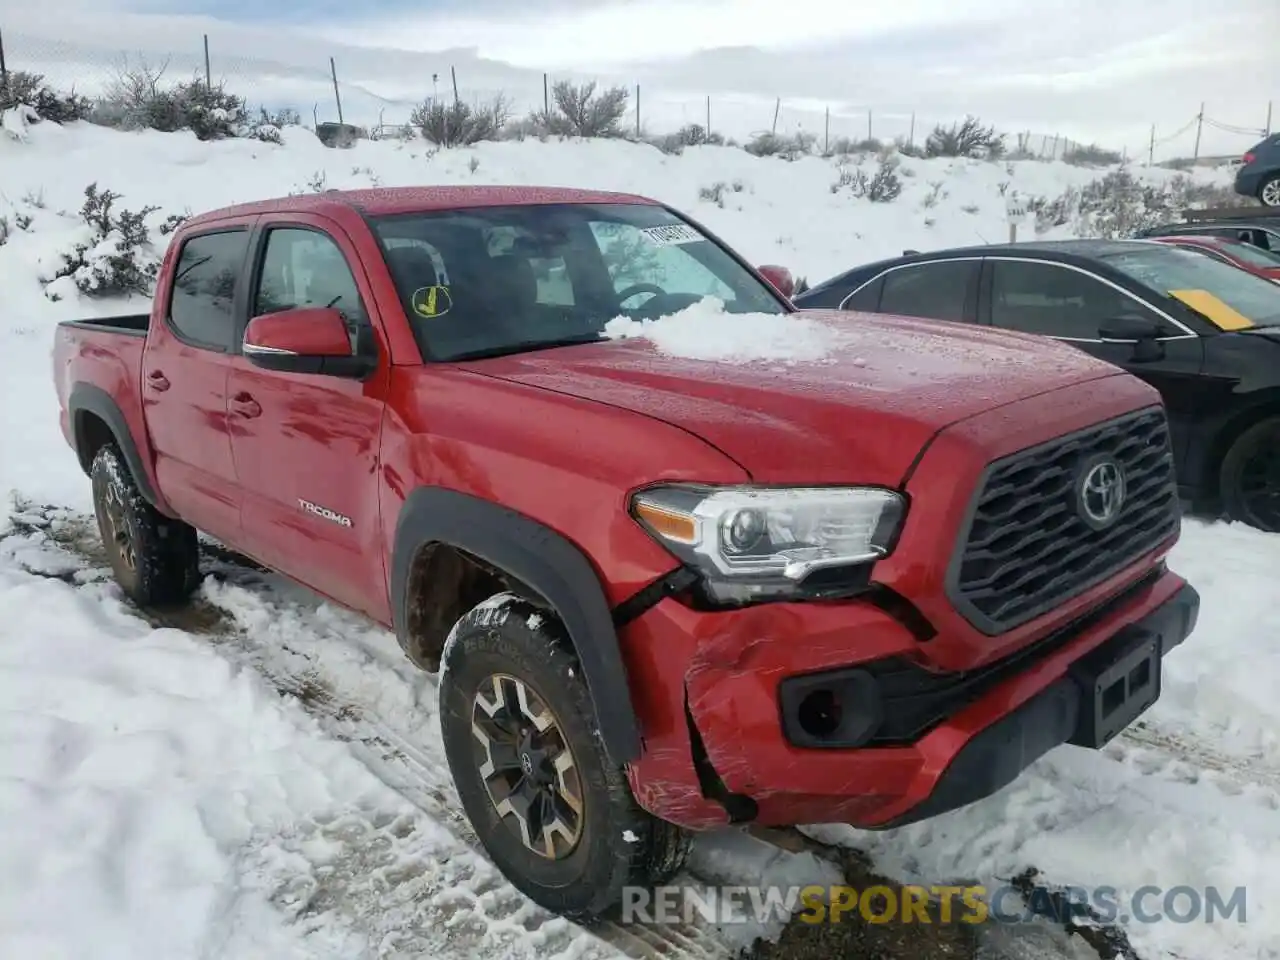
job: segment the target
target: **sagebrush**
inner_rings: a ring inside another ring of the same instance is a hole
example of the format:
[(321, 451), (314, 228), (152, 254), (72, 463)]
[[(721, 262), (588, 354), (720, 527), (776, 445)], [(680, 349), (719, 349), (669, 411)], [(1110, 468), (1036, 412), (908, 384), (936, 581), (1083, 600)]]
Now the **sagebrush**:
[(499, 139), (510, 118), (510, 105), (504, 97), (498, 96), (487, 104), (474, 107), (459, 99), (451, 103), (428, 99), (418, 106), (411, 114), (410, 123), (425, 140), (439, 147), (468, 146), (479, 142)]
[(87, 119), (92, 111), (92, 101), (72, 90), (68, 93), (60, 93), (47, 84), (43, 75), (22, 71), (11, 71), (0, 75), (0, 113), (23, 105), (31, 107), (41, 119), (61, 124)]
[(937, 125), (926, 140), (924, 151), (927, 157), (944, 157), (998, 159), (1003, 155), (1005, 148), (1004, 137), (996, 132), (993, 126), (985, 125), (977, 118), (971, 115), (960, 122), (948, 127)]
[[(91, 231), (88, 239), (77, 243), (72, 250), (61, 255), (62, 261), (52, 279), (70, 278), (82, 294), (93, 297), (121, 296), (135, 293), (149, 296), (158, 273), (159, 261), (152, 246), (146, 219), (160, 208), (152, 206), (131, 210), (116, 206), (122, 196), (110, 190), (100, 190), (96, 182), (86, 186), (80, 218)], [(175, 225), (173, 217), (165, 225), (171, 231)]]
[(1076, 236), (1110, 239), (1128, 238), (1143, 230), (1183, 219), (1183, 211), (1190, 208), (1255, 205), (1247, 198), (1238, 197), (1229, 187), (1195, 183), (1183, 174), (1162, 183), (1142, 182), (1125, 164), (1080, 188), (1070, 187), (1056, 197), (1035, 196), (1028, 198), (1027, 205), (1035, 217), (1036, 233), (1045, 233), (1055, 228), (1069, 225)]

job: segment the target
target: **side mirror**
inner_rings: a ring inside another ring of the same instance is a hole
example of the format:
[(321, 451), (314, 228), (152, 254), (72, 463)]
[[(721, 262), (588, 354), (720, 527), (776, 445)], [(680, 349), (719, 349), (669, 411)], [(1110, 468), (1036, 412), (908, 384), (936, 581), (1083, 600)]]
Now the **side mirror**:
[(1158, 361), (1164, 357), (1164, 345), (1158, 341), (1162, 331), (1159, 322), (1148, 317), (1132, 316), (1114, 318), (1103, 322), (1099, 329), (1099, 337), (1105, 341), (1132, 344), (1131, 361), (1137, 363)]
[(1162, 332), (1159, 323), (1153, 319), (1142, 317), (1117, 317), (1103, 322), (1099, 329), (1099, 335), (1102, 340), (1137, 343), (1157, 340)]
[(316, 374), (361, 379), (373, 372), (377, 364), (376, 358), (354, 355), (346, 322), (341, 313), (333, 308), (303, 307), (266, 314), (251, 319), (246, 328), (242, 344), (242, 354), (255, 366), (278, 372)]
[(795, 289), (794, 277), (786, 267), (774, 265), (766, 265), (758, 268), (760, 275), (781, 294), (788, 299), (794, 295)]

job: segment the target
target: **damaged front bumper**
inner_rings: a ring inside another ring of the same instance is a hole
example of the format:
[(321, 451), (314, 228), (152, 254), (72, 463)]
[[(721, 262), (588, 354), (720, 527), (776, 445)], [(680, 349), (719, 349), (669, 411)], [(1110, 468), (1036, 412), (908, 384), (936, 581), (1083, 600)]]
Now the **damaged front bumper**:
[(870, 829), (900, 826), (965, 805), (999, 790), (1048, 750), (1065, 743), (1098, 748), (1136, 718), (1160, 695), (1161, 658), (1190, 634), (1198, 615), (1197, 591), (1162, 566), (1086, 615), (1006, 658), (963, 673), (929, 671), (918, 654), (925, 643), (889, 612), (873, 603), (776, 604), (712, 613), (692, 610), (669, 598), (625, 628), (624, 645), (645, 739), (645, 753), (628, 771), (640, 805), (662, 818), (696, 830), (740, 821), (772, 826), (839, 821)]

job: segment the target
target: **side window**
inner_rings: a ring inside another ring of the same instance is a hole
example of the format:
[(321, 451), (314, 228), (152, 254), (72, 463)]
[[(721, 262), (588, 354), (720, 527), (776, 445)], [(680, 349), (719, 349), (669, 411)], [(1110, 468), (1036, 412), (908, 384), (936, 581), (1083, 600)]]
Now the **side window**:
[(858, 289), (844, 301), (841, 309), (852, 311), (869, 312), (876, 312), (879, 308), (884, 279), (879, 277)]
[(963, 321), (966, 300), (972, 279), (976, 276), (979, 265), (978, 260), (955, 260), (914, 265), (891, 271), (884, 276), (878, 312), (946, 321)]
[(252, 316), (301, 307), (335, 307), (346, 317), (354, 351), (360, 346), (361, 331), (370, 329), (369, 320), (352, 273), (344, 255), (333, 239), (315, 230), (296, 228), (276, 228), (269, 231), (257, 290), (254, 296)]
[(234, 230), (191, 237), (184, 243), (175, 268), (173, 286), (168, 314), (170, 324), (180, 338), (197, 345), (219, 350), (229, 349), (233, 341), (234, 319), (233, 303), (237, 281), (242, 269), (248, 242), (248, 231)]
[[(644, 231), (633, 225), (608, 222), (593, 221), (590, 226), (616, 293), (621, 294), (636, 286), (656, 286), (665, 293), (716, 297), (728, 304), (736, 299), (735, 293), (710, 269), (684, 248), (681, 239), (658, 244)], [(679, 238), (695, 235), (673, 228), (672, 235)], [(692, 242), (707, 243), (699, 237)]]
[(1162, 326), (1162, 335), (1169, 336), (1179, 332), (1130, 296), (1092, 276), (1057, 264), (992, 260), (991, 321), (994, 326), (1011, 330), (1078, 340), (1098, 340), (1100, 324), (1109, 319), (1138, 315), (1158, 320)]

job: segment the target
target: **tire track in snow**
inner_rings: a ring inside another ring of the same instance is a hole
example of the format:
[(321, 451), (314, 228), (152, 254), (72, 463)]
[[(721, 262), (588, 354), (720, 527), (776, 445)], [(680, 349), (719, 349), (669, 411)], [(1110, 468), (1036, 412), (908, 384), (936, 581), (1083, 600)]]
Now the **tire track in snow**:
[(1120, 735), (1107, 749), (1108, 755), (1131, 764), (1144, 774), (1189, 784), (1205, 783), (1230, 796), (1249, 794), (1252, 799), (1271, 810), (1280, 810), (1280, 767), (1273, 758), (1263, 755), (1244, 757), (1226, 753), (1198, 738), (1168, 730), (1153, 722), (1140, 721)]
[[(739, 951), (706, 923), (648, 925), (602, 920), (588, 927), (575, 925), (530, 903), (489, 864), (458, 802), (438, 738), (434, 678), (410, 664), (388, 633), (360, 616), (331, 607), (307, 591), (218, 545), (201, 541), (206, 583), (189, 605), (172, 611), (128, 609), (154, 627), (178, 629), (199, 637), (236, 664), (252, 668), (282, 694), (297, 699), (331, 737), (344, 741), (372, 774), (449, 833), (481, 866), (464, 863), (446, 872), (444, 907), (425, 918), (435, 927), (445, 913), (448, 923), (476, 941), (475, 954), (494, 952), (505, 960), (527, 957), (599, 960), (618, 954), (648, 960), (726, 960)], [(430, 955), (432, 942), (414, 938), (402, 900), (409, 889), (431, 899), (426, 869), (417, 869), (407, 844), (412, 831), (399, 821), (393, 824), (345, 824), (353, 861), (347, 873), (381, 871), (386, 889), (377, 896), (336, 879), (344, 870), (326, 870), (324, 884), (309, 875), (300, 863), (300, 876), (277, 876), (273, 903), (302, 924), (345, 901), (365, 902), (348, 918), (379, 946), (377, 957)], [(22, 537), (30, 548), (18, 561), (28, 572), (118, 597), (92, 516), (21, 502), (11, 514), (12, 531), (0, 538)], [(301, 850), (325, 844), (342, 825), (306, 824), (286, 844)], [(249, 867), (269, 875), (280, 864), (257, 863), (249, 852)], [(377, 848), (386, 860), (381, 866), (359, 851)]]
[[(448, 873), (455, 894), (445, 911), (453, 924), (477, 938), (476, 951), (501, 947), (504, 957), (561, 957), (588, 960), (613, 955), (670, 960), (727, 960), (746, 944), (741, 934), (727, 938), (699, 920), (685, 926), (628, 924), (604, 921), (583, 929), (535, 908), (489, 866), (457, 801), (436, 731), (435, 678), (410, 665), (388, 633), (360, 616), (333, 608), (302, 588), (213, 543), (201, 542), (207, 583), (190, 605), (175, 611), (133, 611), (153, 626), (174, 628), (203, 637), (225, 656), (258, 672), (283, 694), (296, 698), (330, 735), (346, 742), (368, 770), (450, 834), (488, 870), (463, 865)], [(405, 824), (346, 826), (364, 846), (394, 848), (399, 861), (381, 870), (385, 889), (377, 896), (334, 883), (332, 870), (326, 886), (304, 876), (281, 879), (277, 906), (304, 922), (323, 904), (364, 900), (363, 915), (352, 920), (383, 937), (377, 956), (398, 957), (426, 945), (414, 941), (404, 905), (388, 910), (398, 894), (421, 896), (429, 883), (405, 849)], [(1280, 792), (1280, 768), (1225, 755), (1208, 745), (1142, 724), (1128, 730), (1107, 753), (1151, 776), (1186, 782), (1204, 782), (1233, 795), (1249, 789), (1275, 810)], [(11, 519), (17, 534), (49, 541), (45, 566), (28, 566), (30, 573), (115, 591), (92, 517), (61, 509), (20, 504)], [(1054, 931), (1026, 935), (999, 931), (986, 935), (976, 957), (1062, 957), (1076, 954)], [(838, 864), (855, 885), (866, 870), (849, 867), (849, 853), (792, 832), (793, 849)], [(760, 876), (700, 876), (696, 848), (691, 873), (674, 882), (760, 883)], [(317, 823), (299, 832), (298, 848), (324, 840), (335, 826)], [(763, 957), (808, 956), (812, 946), (781, 951), (776, 947), (750, 951)]]

